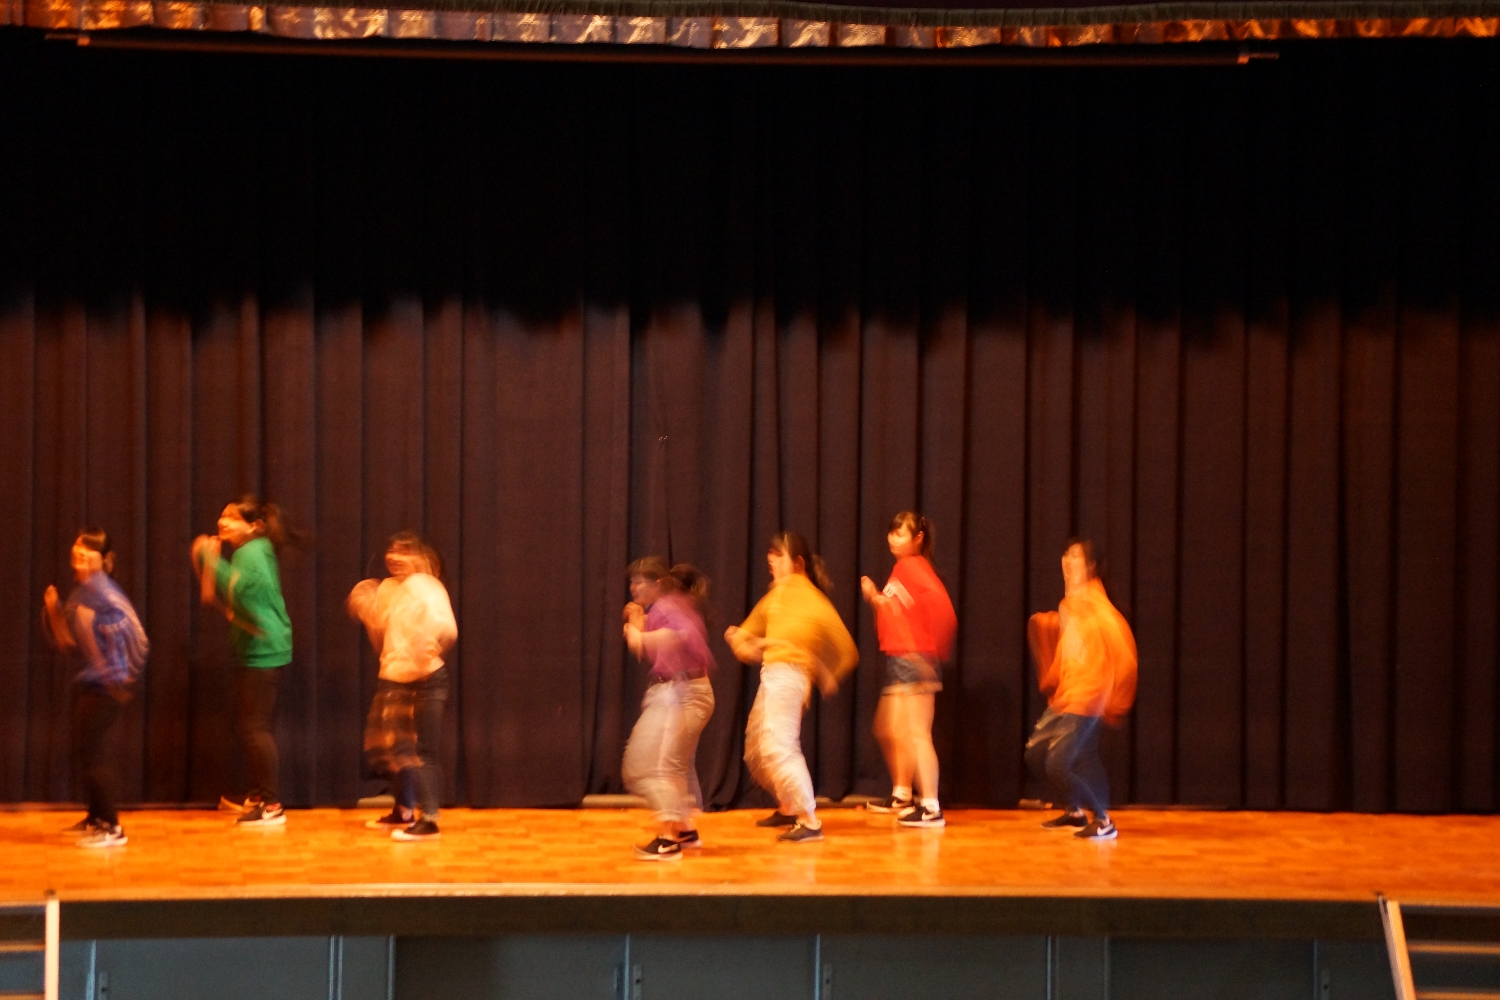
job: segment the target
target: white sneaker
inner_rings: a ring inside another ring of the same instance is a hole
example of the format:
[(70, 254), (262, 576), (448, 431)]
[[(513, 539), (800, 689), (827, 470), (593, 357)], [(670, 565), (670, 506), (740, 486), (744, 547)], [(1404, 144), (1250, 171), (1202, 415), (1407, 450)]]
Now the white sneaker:
[(108, 826), (99, 825), (95, 827), (77, 841), (77, 846), (84, 848), (103, 848), (115, 846), (122, 846), (129, 842), (120, 825)]
[(267, 827), (285, 825), (286, 819), (282, 806), (278, 804), (255, 803), (250, 809), (245, 812), (237, 819), (236, 824), (243, 827)]

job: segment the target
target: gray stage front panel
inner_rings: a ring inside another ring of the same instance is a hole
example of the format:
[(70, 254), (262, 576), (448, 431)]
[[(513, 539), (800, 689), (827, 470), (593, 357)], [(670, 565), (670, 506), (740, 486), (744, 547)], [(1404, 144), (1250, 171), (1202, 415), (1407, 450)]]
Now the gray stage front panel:
[(388, 1000), (390, 993), (389, 975), (394, 961), (395, 938), (386, 937), (366, 937), (348, 936), (333, 939), (336, 950), (334, 957), (335, 971), (330, 1000)]
[(1053, 992), (1051, 1000), (1110, 1000), (1109, 966), (1110, 940), (1104, 937), (1077, 937), (1061, 936), (1052, 938), (1052, 960)]
[(1114, 938), (1109, 941), (1110, 1000), (1158, 1000), (1167, 996), (1175, 1000), (1306, 1000), (1313, 995), (1314, 971), (1314, 945), (1310, 942), (1266, 940), (1242, 941), (1191, 941)]
[(914, 997), (943, 998), (947, 1000), (1048, 1000), (1048, 940), (1044, 937), (838, 936), (821, 938), (822, 990), (818, 1000), (910, 1000)]
[(1382, 942), (1360, 941), (1318, 941), (1316, 947), (1317, 979), (1313, 996), (1318, 1000), (1395, 1000), (1395, 987), (1385, 946)]
[(151, 939), (98, 941), (95, 963), (95, 996), (88, 1000), (203, 1000), (207, 998), (274, 998), (278, 1000), (330, 1000), (330, 939), (326, 937), (293, 937), (289, 938)]
[(635, 936), (550, 934), (497, 937), (344, 937), (137, 939), (62, 942), (61, 995), (65, 1000), (119, 1000), (212, 997), (216, 1000), (326, 998), (330, 1000), (426, 1000), (447, 997), (516, 1000), (738, 1000), (856, 1000), (929, 996), (966, 1000), (1132, 1000), (1170, 996), (1177, 1000), (1395, 1000), (1384, 949), (1377, 941), (1231, 941), (968, 935)]
[(629, 940), (629, 964), (632, 977), (638, 966), (640, 975), (638, 996), (633, 988), (628, 1000), (814, 1000), (814, 974), (815, 938), (810, 936), (780, 937), (631, 936)]
[(38, 992), (43, 981), (44, 969), (44, 955), (40, 952), (26, 952), (14, 953), (0, 952), (0, 995), (11, 993), (27, 993)]
[(113, 939), (61, 942), (59, 992), (61, 1000), (194, 1000), (211, 997), (215, 1000), (303, 1000), (388, 1000), (389, 938), (287, 936), (283, 937), (178, 939)]
[(624, 970), (625, 944), (624, 936), (550, 935), (494, 938), (398, 938), (395, 947), (395, 1000), (430, 1000), (449, 997), (477, 1000), (610, 1000), (620, 996), (619, 978)]

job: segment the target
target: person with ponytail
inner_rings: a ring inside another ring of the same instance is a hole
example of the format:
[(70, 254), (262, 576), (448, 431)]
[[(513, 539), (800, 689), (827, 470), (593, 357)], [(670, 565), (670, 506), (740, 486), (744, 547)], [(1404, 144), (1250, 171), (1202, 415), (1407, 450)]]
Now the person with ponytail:
[(147, 637), (130, 600), (112, 578), (114, 556), (108, 535), (98, 528), (83, 528), (71, 548), (71, 563), (76, 583), (64, 604), (60, 602), (57, 587), (49, 585), (43, 595), (45, 631), (51, 641), (77, 668), (72, 694), (70, 735), (73, 761), (82, 774), (88, 805), (88, 815), (69, 832), (82, 832), (79, 847), (102, 848), (124, 845), (129, 841), (119, 822), (115, 799), (116, 778), (112, 755), (106, 751), (109, 735), (135, 690), (150, 648)]
[(681, 859), (683, 849), (702, 846), (692, 817), (704, 807), (696, 769), (696, 752), (699, 738), (713, 712), (715, 702), (710, 677), (714, 662), (708, 646), (705, 619), (711, 611), (707, 603), (708, 581), (695, 567), (683, 563), (669, 569), (660, 557), (647, 557), (634, 562), (627, 568), (632, 601), (625, 606), (623, 631), (626, 643), (639, 660), (650, 665), (649, 686), (643, 699), (642, 712), (626, 745), (621, 773), (627, 789), (644, 797), (655, 813), (657, 828), (655, 839), (634, 849), (637, 859), (658, 861)]
[[(938, 799), (938, 760), (932, 739), (935, 693), (941, 689), (941, 663), (950, 657), (958, 622), (948, 593), (930, 563), (934, 530), (925, 517), (909, 510), (894, 515), (886, 540), (896, 562), (884, 590), (878, 590), (868, 576), (861, 579), (862, 595), (875, 611), (880, 647), (886, 657), (886, 680), (876, 712), (874, 727), (892, 778), (892, 794), (886, 799), (866, 804), (868, 812), (896, 813), (900, 824), (913, 827), (940, 827), (946, 825)], [(914, 785), (921, 790), (920, 802), (913, 797)]]
[(840, 681), (858, 664), (858, 650), (827, 594), (832, 589), (822, 562), (799, 533), (784, 531), (772, 536), (767, 557), (772, 579), (768, 591), (741, 626), (728, 628), (724, 636), (734, 654), (744, 663), (761, 663), (760, 684), (747, 724), (745, 759), (755, 781), (777, 797), (777, 811), (756, 824), (765, 827), (788, 827), (777, 839), (793, 844), (823, 840), (810, 773), (800, 747), (801, 720), (815, 682), (826, 698), (836, 692)]
[[(221, 608), (229, 623), (231, 641), (239, 663), (234, 680), (236, 729), (251, 773), (252, 784), (242, 806), (226, 798), (220, 801), (223, 807), (242, 809), (237, 823), (244, 826), (274, 826), (286, 823), (278, 790), (279, 758), (272, 725), (282, 669), (292, 661), (292, 630), (281, 589), (276, 551), (288, 541), (289, 534), (279, 507), (250, 495), (227, 504), (219, 517), (217, 536), (199, 535), (192, 544), (191, 554), (203, 604)], [(223, 558), (223, 545), (232, 547), (230, 559)]]
[(390, 815), (366, 823), (369, 828), (389, 830), (396, 841), (426, 841), (439, 839), (438, 816), (443, 788), (440, 749), (443, 714), (449, 688), (449, 676), (442, 656), (457, 640), (457, 626), (448, 593), (441, 581), (441, 561), (433, 546), (416, 532), (403, 531), (390, 538), (384, 557), (389, 576), (382, 581), (367, 579), (354, 586), (347, 603), (350, 615), (363, 623), (379, 656), (379, 680), (367, 719), (363, 748), (373, 771), (389, 779), (397, 798)]

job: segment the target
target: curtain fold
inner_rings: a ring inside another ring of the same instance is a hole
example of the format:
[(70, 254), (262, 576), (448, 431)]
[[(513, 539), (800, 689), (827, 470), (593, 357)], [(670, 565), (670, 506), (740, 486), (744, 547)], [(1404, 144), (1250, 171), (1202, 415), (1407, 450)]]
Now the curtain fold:
[(359, 750), (376, 660), (342, 603), (397, 529), (419, 528), (436, 541), (461, 625), (444, 752), (450, 802), (558, 806), (620, 787), (619, 761), (645, 682), (619, 638), (625, 564), (646, 553), (696, 563), (713, 579), (716, 712), (701, 742), (699, 772), (715, 806), (763, 803), (740, 764), (743, 724), (758, 681), (716, 638), (765, 591), (765, 539), (781, 527), (803, 531), (826, 559), (863, 664), (841, 693), (811, 708), (802, 740), (821, 795), (883, 794), (887, 777), (870, 729), (883, 667), (857, 581), (889, 573), (884, 528), (897, 509), (918, 507), (937, 524), (936, 564), (959, 608), (959, 648), (938, 701), (936, 733), (949, 802), (1005, 806), (1030, 793), (1020, 749), (1042, 705), (1025, 655), (1024, 620), (1061, 598), (1060, 554), (1069, 536), (1090, 536), (1141, 648), (1139, 704), (1104, 746), (1116, 801), (1234, 807), (1429, 811), (1494, 809), (1500, 601), (1500, 208), (1492, 194), (1500, 72), (1486, 49), (1457, 41), (1316, 43), (1251, 68), (914, 70), (507, 65), (108, 53), (27, 44), (1, 36), (0, 59), (0, 451), (0, 800), (65, 800), (75, 794), (66, 753), (67, 676), (44, 642), (37, 614), (43, 588), (68, 580), (67, 547), (80, 524), (106, 527), (119, 549), (118, 580), (140, 607), (154, 650), (119, 736), (126, 799), (208, 802), (238, 781), (227, 690), (230, 655), (223, 622), (196, 604), (186, 547), (239, 492), (261, 491), (309, 535), (280, 563), (296, 644), (278, 722), (288, 803), (347, 803), (372, 791)]

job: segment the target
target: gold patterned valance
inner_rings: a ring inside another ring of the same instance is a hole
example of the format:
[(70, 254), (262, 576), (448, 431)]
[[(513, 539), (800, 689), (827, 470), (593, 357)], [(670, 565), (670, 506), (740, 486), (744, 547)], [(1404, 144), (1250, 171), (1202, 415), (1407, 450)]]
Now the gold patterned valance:
[(1489, 0), (1469, 4), (1308, 2), (1300, 3), (1186, 3), (1077, 8), (912, 9), (746, 0), (737, 2), (632, 0), (551, 4), (549, 9), (506, 9), (505, 2), (442, 0), (428, 5), (397, 8), (235, 4), (192, 0), (0, 0), (0, 25), (90, 32), (141, 27), (187, 31), (240, 32), (307, 40), (414, 39), (478, 42), (675, 46), (689, 49), (842, 48), (968, 49), (980, 46), (1051, 47), (1344, 38), (1448, 37), (1493, 38), (1500, 30), (1500, 2)]

